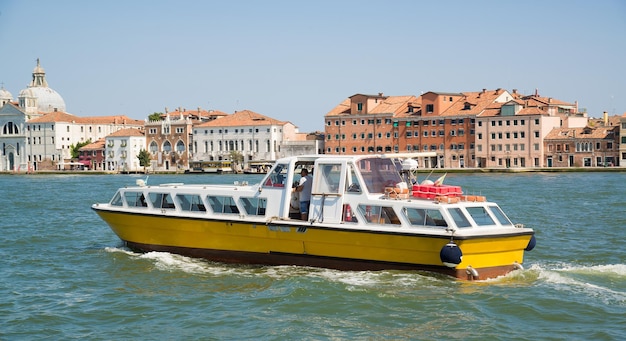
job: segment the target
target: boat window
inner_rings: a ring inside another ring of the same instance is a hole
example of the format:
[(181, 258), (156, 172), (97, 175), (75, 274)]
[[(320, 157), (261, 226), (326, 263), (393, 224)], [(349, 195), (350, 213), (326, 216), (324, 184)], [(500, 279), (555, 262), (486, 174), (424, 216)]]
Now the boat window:
[(439, 210), (425, 209), (413, 208), (407, 207), (402, 211), (410, 222), (412, 226), (421, 227), (447, 227), (448, 225), (444, 218), (442, 214)]
[(245, 197), (240, 198), (240, 202), (248, 215), (255, 215), (264, 216), (266, 211), (267, 202), (267, 198), (259, 198), (253, 197), (249, 198)]
[(488, 213), (486, 208), (484, 207), (466, 207), (466, 209), (472, 218), (476, 223), (476, 224), (480, 226), (489, 225), (495, 225), (495, 223)]
[(346, 179), (346, 185), (345, 192), (348, 193), (361, 193), (361, 186), (353, 165), (349, 164), (347, 168)]
[(271, 172), (262, 186), (266, 187), (284, 187), (287, 176), (288, 164), (278, 164)]
[(175, 207), (172, 197), (169, 193), (151, 193), (153, 192), (149, 193), (149, 198), (151, 203), (154, 208), (172, 209), (176, 208)]
[(214, 213), (223, 213), (238, 214), (239, 210), (233, 198), (228, 196), (208, 196), (207, 198), (212, 209)]
[(454, 221), (457, 227), (461, 228), (465, 227), (469, 227), (472, 225), (471, 224), (464, 213), (460, 208), (452, 208), (448, 210)]
[(392, 207), (379, 206), (367, 205), (359, 205), (358, 210), (365, 218), (367, 223), (376, 224), (384, 224), (399, 225), (401, 224), (399, 219)]
[(118, 191), (112, 199), (110, 203), (113, 206), (123, 206), (123, 201), (121, 196), (119, 192)]
[(313, 190), (314, 193), (338, 193), (339, 186), (341, 174), (341, 164), (320, 164), (316, 169), (316, 181), (313, 182), (315, 187)]
[(489, 208), (501, 225), (513, 225), (512, 223), (504, 213), (498, 206), (489, 206)]
[(202, 212), (206, 212), (206, 208), (199, 195), (184, 194), (180, 194), (176, 196), (176, 198), (179, 205), (183, 211)]
[(391, 159), (374, 157), (376, 158), (368, 158), (359, 160), (357, 164), (359, 170), (365, 182), (368, 192), (373, 193), (384, 193), (385, 187), (395, 187), (397, 183), (402, 183), (402, 179), (397, 168)]
[(130, 207), (147, 207), (147, 204), (143, 193), (139, 192), (135, 192), (128, 191), (124, 192), (124, 197), (129, 208)]

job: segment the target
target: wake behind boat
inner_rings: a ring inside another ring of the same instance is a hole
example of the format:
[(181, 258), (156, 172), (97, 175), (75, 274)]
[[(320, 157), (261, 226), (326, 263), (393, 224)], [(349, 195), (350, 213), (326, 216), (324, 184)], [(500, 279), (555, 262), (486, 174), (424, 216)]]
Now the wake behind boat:
[[(260, 183), (251, 185), (244, 181), (228, 185), (187, 185), (180, 183), (149, 185), (140, 180), (136, 186), (120, 188), (110, 202), (95, 204), (91, 207), (131, 249), (144, 252), (163, 251), (229, 263), (314, 266), (350, 270), (414, 269), (439, 272), (463, 279), (484, 279), (499, 276), (521, 268), (525, 251), (530, 251), (535, 245), (534, 230), (511, 222), (498, 205), (481, 196), (465, 195), (460, 187), (443, 185), (442, 181), (417, 183), (412, 171), (416, 165), (412, 155), (391, 154), (387, 155), (337, 156), (323, 155), (297, 156), (278, 160)], [(312, 174), (311, 197), (306, 220), (301, 220), (293, 201), (302, 168)]]

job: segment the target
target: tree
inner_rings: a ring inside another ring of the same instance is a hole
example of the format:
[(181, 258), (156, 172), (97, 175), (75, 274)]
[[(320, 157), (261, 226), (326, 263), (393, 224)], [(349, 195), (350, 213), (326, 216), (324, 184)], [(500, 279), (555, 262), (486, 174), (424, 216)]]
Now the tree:
[(151, 158), (150, 157), (150, 153), (146, 151), (148, 150), (143, 149), (142, 148), (137, 156), (138, 160), (139, 160), (140, 166), (144, 167), (144, 173), (146, 173), (146, 167), (150, 165)]
[(149, 121), (161, 121), (161, 116), (164, 114), (160, 112), (154, 112), (154, 113), (149, 115), (148, 118)]
[(79, 149), (91, 143), (91, 139), (88, 140), (84, 142), (80, 142), (75, 145), (70, 145), (71, 155), (72, 159), (75, 159), (79, 157), (80, 153), (79, 154)]

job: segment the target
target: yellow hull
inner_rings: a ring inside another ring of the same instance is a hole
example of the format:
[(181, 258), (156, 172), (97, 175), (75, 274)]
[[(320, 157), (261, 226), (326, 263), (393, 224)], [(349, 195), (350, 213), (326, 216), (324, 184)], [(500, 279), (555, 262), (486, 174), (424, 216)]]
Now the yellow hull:
[(455, 238), (455, 242), (463, 253), (462, 262), (455, 268), (449, 268), (443, 265), (439, 255), (441, 249), (448, 241), (450, 237), (391, 233), (376, 231), (324, 228), (313, 225), (290, 225), (284, 221), (269, 224), (133, 214), (96, 209), (96, 211), (118, 236), (131, 247), (145, 251), (167, 251), (221, 261), (243, 263), (308, 265), (345, 269), (420, 269), (441, 272), (460, 278), (468, 278), (468, 266), (478, 271), (480, 279), (502, 275), (514, 269), (514, 264), (523, 262), (524, 251), (531, 237), (531, 233), (473, 238)]

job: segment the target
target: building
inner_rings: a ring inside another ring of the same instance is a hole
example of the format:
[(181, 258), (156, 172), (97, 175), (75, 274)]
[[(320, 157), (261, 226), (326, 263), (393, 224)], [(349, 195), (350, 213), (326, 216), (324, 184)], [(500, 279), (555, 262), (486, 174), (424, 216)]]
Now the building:
[(211, 121), (194, 125), (193, 131), (194, 145), (194, 161), (219, 161), (223, 160), (234, 161), (231, 156), (240, 155), (245, 163), (249, 161), (273, 161), (281, 157), (289, 156), (288, 150), (295, 151), (299, 150), (293, 146), (285, 150), (282, 145), (286, 141), (297, 141), (301, 140), (298, 130), (292, 123), (274, 119), (249, 110), (243, 110)]
[(561, 127), (553, 129), (546, 137), (544, 141), (546, 151), (545, 156), (545, 160), (546, 167), (600, 167), (615, 166), (619, 161), (619, 150), (618, 146), (619, 136), (619, 125), (597, 124), (599, 125), (591, 125), (581, 128), (573, 128)]
[(131, 119), (123, 115), (96, 117), (80, 117), (62, 112), (54, 112), (29, 120), (26, 124), (26, 147), (27, 162), (32, 165), (32, 170), (62, 170), (73, 161), (71, 148), (79, 143), (91, 141), (96, 141), (121, 129), (130, 128), (143, 129), (143, 121)]
[(121, 172), (140, 172), (145, 169), (140, 164), (138, 156), (141, 150), (145, 150), (146, 142), (146, 138), (143, 129), (131, 128), (125, 128), (112, 133), (105, 137), (105, 153), (106, 170)]
[(21, 171), (32, 170), (33, 163), (30, 159), (32, 154), (28, 155), (27, 140), (28, 133), (26, 124), (29, 120), (40, 117), (48, 113), (66, 110), (65, 103), (62, 97), (54, 90), (49, 87), (46, 79), (44, 70), (37, 58), (37, 63), (32, 73), (32, 79), (27, 88), (20, 91), (17, 102), (14, 102), (11, 93), (1, 88), (0, 93), (0, 127), (2, 127), (0, 138), (2, 153), (0, 160), (0, 171)]
[(325, 154), (345, 154), (350, 155), (357, 154), (398, 152), (401, 138), (398, 132), (394, 130), (394, 124), (398, 124), (396, 117), (401, 114), (414, 113), (419, 107), (419, 99), (414, 96), (384, 96), (382, 92), (376, 95), (358, 94), (352, 95), (330, 111), (324, 117), (326, 138), (324, 144)]
[(85, 169), (102, 171), (106, 170), (105, 157), (105, 139), (101, 138), (96, 141), (91, 143), (84, 146), (79, 149), (78, 163), (82, 164)]

